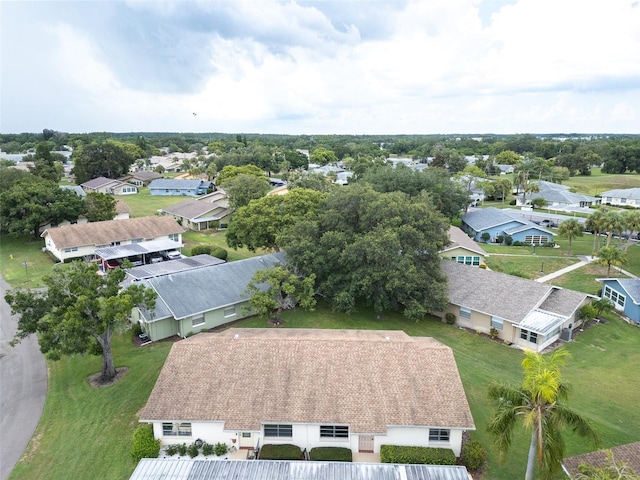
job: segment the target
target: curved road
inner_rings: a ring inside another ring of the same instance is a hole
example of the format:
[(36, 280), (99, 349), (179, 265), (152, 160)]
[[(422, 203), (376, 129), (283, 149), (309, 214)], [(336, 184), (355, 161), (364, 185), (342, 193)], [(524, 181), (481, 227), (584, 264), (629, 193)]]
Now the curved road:
[(4, 299), (6, 291), (12, 287), (0, 276), (0, 433), (0, 480), (7, 479), (15, 465), (20, 458), (34, 433), (41, 416), (47, 391), (47, 370), (44, 357), (40, 351), (36, 338), (32, 335), (13, 348), (7, 344), (13, 337), (17, 328), (17, 317), (11, 316), (10, 308)]

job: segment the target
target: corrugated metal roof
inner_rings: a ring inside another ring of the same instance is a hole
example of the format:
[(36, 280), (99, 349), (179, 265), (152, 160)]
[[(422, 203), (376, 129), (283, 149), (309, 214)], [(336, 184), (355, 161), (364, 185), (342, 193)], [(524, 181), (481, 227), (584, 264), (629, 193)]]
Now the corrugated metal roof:
[(191, 257), (187, 257), (178, 259), (165, 261), (127, 269), (127, 277), (126, 281), (133, 281), (156, 277), (163, 275), (167, 275), (179, 272), (225, 263), (225, 261), (210, 255), (203, 254)]
[(129, 480), (336, 480), (469, 480), (466, 467), (460, 466), (411, 465), (301, 461), (237, 460), (151, 459), (142, 459)]
[(525, 319), (521, 321), (519, 327), (543, 335), (545, 335), (561, 325), (566, 318), (538, 310), (536, 310), (529, 313)]
[(172, 250), (184, 247), (182, 243), (167, 239), (146, 241), (130, 244), (111, 247), (100, 248), (95, 250), (95, 254), (99, 257), (105, 260), (115, 259), (138, 255), (154, 253), (168, 250)]

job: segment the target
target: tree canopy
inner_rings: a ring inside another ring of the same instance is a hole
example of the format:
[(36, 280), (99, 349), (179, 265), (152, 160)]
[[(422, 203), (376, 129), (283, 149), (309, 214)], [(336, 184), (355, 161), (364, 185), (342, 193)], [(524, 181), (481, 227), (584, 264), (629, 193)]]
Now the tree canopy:
[(46, 287), (43, 291), (27, 290), (14, 290), (7, 293), (5, 297), (14, 314), (19, 314), (18, 329), (12, 342), (13, 346), (32, 333), (37, 333), (41, 350), (49, 359), (57, 360), (63, 356), (78, 353), (101, 353), (102, 359), (101, 383), (108, 382), (117, 376), (111, 349), (111, 341), (113, 334), (126, 328), (128, 318), (134, 306), (143, 306), (148, 309), (155, 305), (155, 292), (140, 285), (132, 285), (126, 288), (119, 286), (126, 273), (118, 268), (105, 275), (99, 275), (96, 264), (77, 261), (70, 264), (55, 266), (52, 273), (42, 278)]
[(228, 180), (239, 175), (252, 175), (265, 180), (266, 182), (266, 175), (262, 169), (254, 165), (246, 165), (238, 166), (228, 165), (223, 167), (216, 177), (216, 184), (224, 188), (225, 185)]
[(90, 192), (85, 196), (86, 216), (88, 221), (91, 222), (111, 220), (116, 216), (116, 201), (114, 197), (110, 195), (98, 192)]
[(85, 205), (81, 197), (71, 190), (62, 189), (54, 182), (34, 176), (28, 176), (16, 182), (11, 188), (0, 193), (0, 228), (2, 232), (14, 235), (32, 234), (37, 239), (41, 229), (49, 224), (56, 224), (65, 220), (74, 221), (85, 212)]
[(264, 174), (261, 177), (250, 174), (243, 173), (226, 179), (222, 185), (228, 196), (230, 207), (236, 209), (247, 205), (253, 200), (259, 199), (265, 196), (270, 189), (269, 184)]
[(315, 215), (318, 207), (325, 195), (314, 190), (297, 188), (284, 195), (264, 196), (235, 211), (233, 215), (233, 220), (229, 225), (226, 232), (226, 240), (228, 245), (235, 249), (245, 247), (252, 251), (260, 248), (265, 249), (279, 251), (281, 246), (281, 234), (285, 229), (290, 227), (300, 220)]
[(127, 151), (117, 144), (112, 142), (105, 142), (100, 144), (93, 143), (79, 147), (74, 151), (72, 156), (74, 164), (73, 172), (77, 183), (80, 184), (98, 177), (117, 178), (127, 173), (130, 167), (134, 162), (135, 158), (130, 155)]
[(308, 275), (315, 274), (318, 293), (326, 298), (335, 310), (347, 312), (355, 311), (359, 302), (373, 306), (376, 311), (401, 310), (410, 319), (421, 319), (427, 312), (440, 310), (446, 306), (446, 279), (440, 270), (440, 259), (438, 253), (448, 241), (448, 221), (437, 211), (427, 193), (413, 198), (401, 192), (379, 193), (367, 185), (357, 183), (346, 189), (334, 189), (320, 204), (315, 217), (298, 221), (282, 235), (282, 243), (292, 264)]

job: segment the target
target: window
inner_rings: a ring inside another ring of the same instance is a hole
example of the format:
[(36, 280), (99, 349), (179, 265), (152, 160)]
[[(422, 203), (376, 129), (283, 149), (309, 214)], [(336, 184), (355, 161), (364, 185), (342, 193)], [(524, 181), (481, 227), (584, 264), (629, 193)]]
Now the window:
[(288, 424), (264, 424), (264, 437), (292, 437), (292, 425)]
[(429, 441), (440, 442), (449, 442), (450, 436), (450, 429), (438, 429), (430, 428), (429, 431)]
[(162, 426), (163, 432), (163, 436), (192, 436), (191, 423), (163, 423)]
[(547, 235), (526, 235), (525, 238), (525, 244), (533, 244), (531, 243), (538, 245), (548, 243), (549, 240)]
[(139, 243), (143, 242), (145, 240), (142, 238), (135, 238), (137, 239), (132, 239), (131, 242), (132, 244)]
[(200, 326), (201, 325), (205, 323), (204, 313), (200, 315), (192, 317), (192, 327)]
[(229, 317), (234, 316), (236, 315), (235, 306), (230, 306), (232, 307), (225, 308), (224, 311), (224, 316), (225, 318)]
[(460, 264), (479, 266), (480, 264), (480, 257), (478, 256), (465, 256), (459, 255), (461, 256), (454, 256), (450, 258), (454, 261), (455, 261)]
[(168, 237), (171, 240), (178, 242), (180, 241), (180, 234), (169, 234)]
[(67, 253), (74, 252), (78, 251), (78, 248), (76, 247), (70, 247), (72, 248), (68, 248), (64, 249), (64, 252)]
[(480, 257), (478, 256), (474, 256), (472, 265), (475, 266), (479, 266), (480, 264)]
[(471, 317), (471, 310), (468, 308), (464, 307), (460, 307), (460, 314), (459, 312), (460, 317), (470, 319)]
[(625, 295), (619, 293), (607, 285), (606, 285), (604, 289), (604, 297), (610, 299), (615, 306), (619, 307), (624, 308), (626, 299)]
[(528, 341), (532, 343), (537, 344), (538, 342), (538, 334), (534, 332), (531, 332), (527, 330), (523, 329), (521, 329), (520, 336), (520, 338)]
[(320, 425), (320, 438), (349, 438), (349, 426), (327, 425)]
[(499, 330), (503, 330), (503, 319), (498, 317), (492, 316), (490, 324), (490, 326)]

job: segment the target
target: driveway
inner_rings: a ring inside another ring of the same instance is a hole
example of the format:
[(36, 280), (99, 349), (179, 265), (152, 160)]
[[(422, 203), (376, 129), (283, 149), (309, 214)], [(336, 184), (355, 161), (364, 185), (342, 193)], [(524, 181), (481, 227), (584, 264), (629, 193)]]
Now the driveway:
[(10, 315), (10, 309), (4, 298), (6, 291), (11, 288), (0, 275), (0, 427), (0, 480), (7, 479), (15, 465), (20, 458), (34, 433), (41, 416), (47, 391), (47, 370), (44, 357), (40, 351), (36, 338), (32, 335), (13, 348), (7, 344), (13, 337), (17, 328), (17, 317)]

